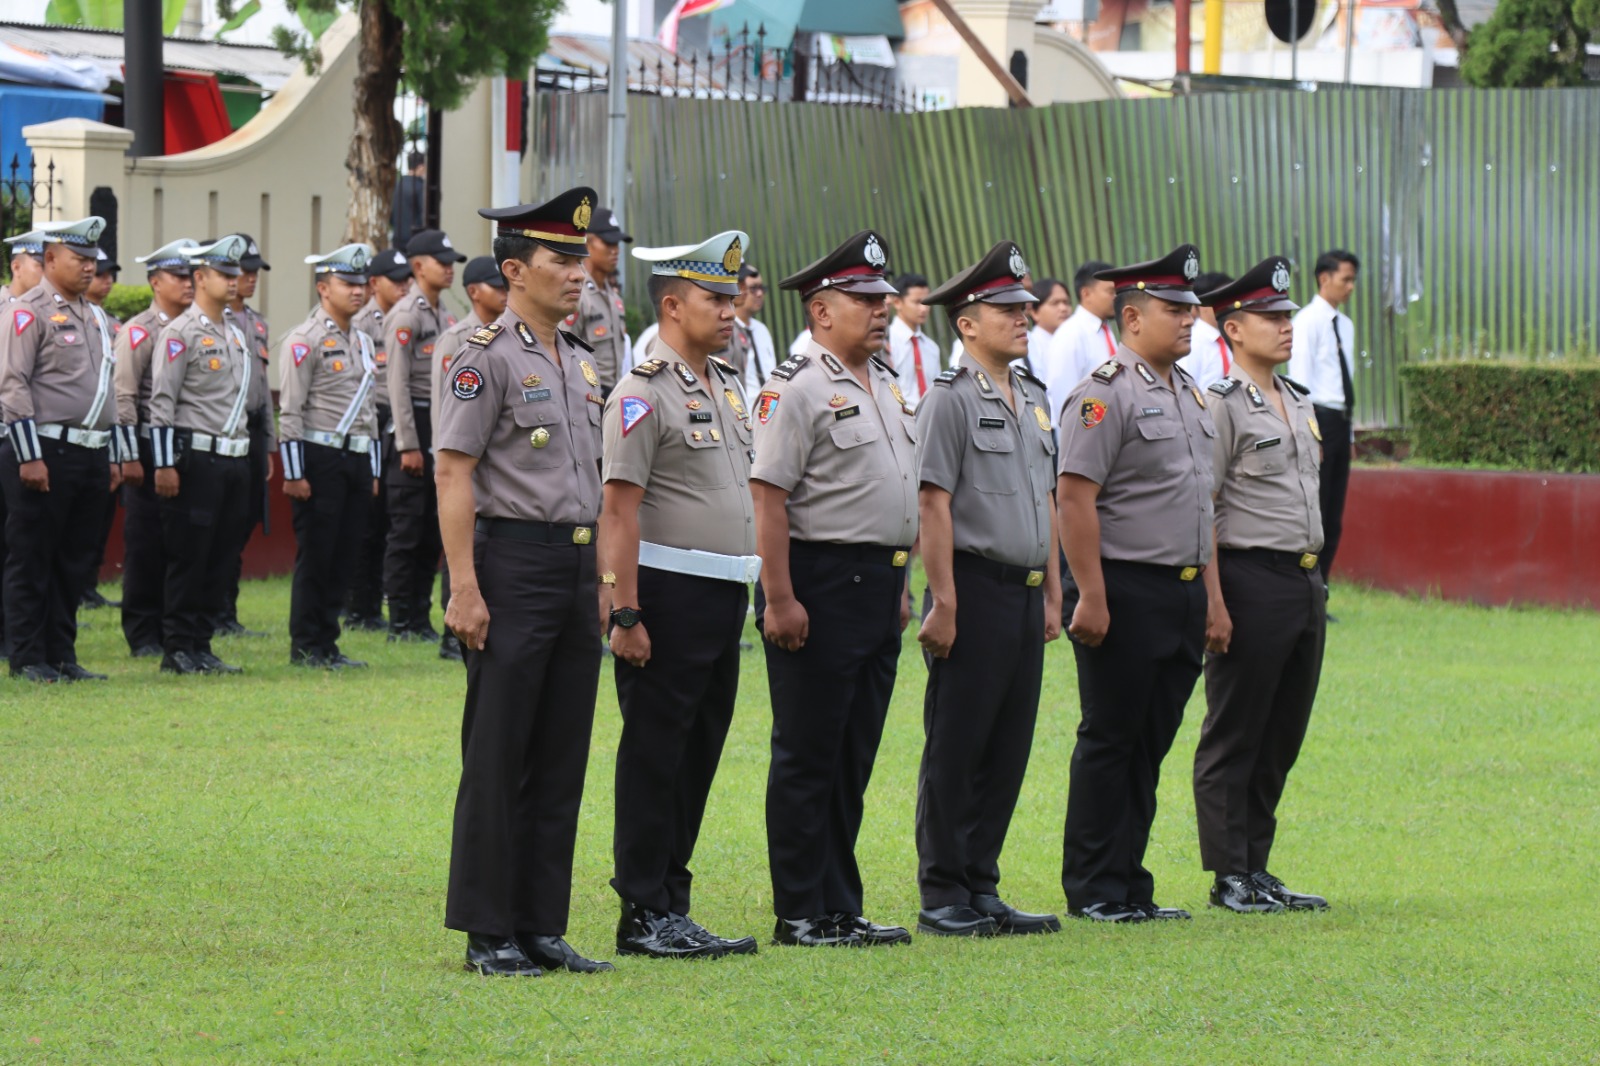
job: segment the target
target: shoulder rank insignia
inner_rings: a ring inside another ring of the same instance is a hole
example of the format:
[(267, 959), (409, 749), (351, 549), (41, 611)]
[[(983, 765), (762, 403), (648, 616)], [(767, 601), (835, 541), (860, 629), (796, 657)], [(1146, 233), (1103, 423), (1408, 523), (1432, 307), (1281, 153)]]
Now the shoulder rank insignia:
[(1137, 374), (1149, 385), (1153, 385), (1157, 384), (1157, 379), (1151, 370), (1142, 363), (1136, 363), (1135, 367)]
[(884, 372), (893, 376), (895, 373), (891, 365), (877, 355), (869, 356), (869, 362), (874, 365)]
[(693, 388), (699, 386), (700, 382), (694, 373), (685, 363), (678, 362), (673, 364), (673, 369), (681, 381), (687, 386)]
[(1246, 385), (1246, 391), (1250, 401), (1256, 407), (1265, 407), (1265, 400), (1257, 386), (1253, 382)]
[(832, 354), (825, 352), (821, 357), (824, 364), (831, 373), (838, 374), (842, 374), (845, 372), (843, 367), (839, 360)]
[(1281, 379), (1294, 390), (1302, 395), (1309, 395), (1310, 389), (1285, 375), (1280, 375)]
[(1047, 387), (1045, 382), (1026, 367), (1020, 364), (1013, 367), (1017, 376), (1042, 387)]
[(1215, 393), (1220, 396), (1226, 396), (1238, 388), (1240, 383), (1237, 379), (1231, 378), (1221, 378), (1209, 386), (1209, 391)]
[(515, 326), (515, 331), (525, 345), (531, 347), (537, 343), (535, 338), (530, 328), (524, 322), (518, 321)]
[(974, 374), (976, 382), (983, 393), (987, 394), (993, 391), (992, 387), (987, 377), (983, 371), (977, 370)]
[(504, 328), (501, 324), (495, 323), (480, 328), (468, 339), (467, 343), (472, 345), (481, 347), (490, 343)]
[(579, 336), (566, 330), (558, 330), (561, 336), (565, 337), (568, 341), (576, 347), (588, 352), (593, 352), (594, 348)]
[(1122, 370), (1124, 366), (1115, 360), (1109, 360), (1092, 372), (1091, 376), (1100, 381), (1110, 383)]
[(777, 366), (772, 372), (772, 376), (787, 381), (792, 379), (809, 361), (809, 357), (805, 355), (795, 355)]
[(658, 374), (669, 365), (666, 361), (659, 359), (650, 359), (633, 368), (632, 373), (639, 376), (649, 378)]
[(718, 356), (713, 356), (709, 358), (709, 363), (715, 366), (721, 374), (725, 377), (730, 374), (737, 375), (737, 370), (730, 362), (723, 358)]
[(955, 366), (944, 371), (933, 380), (936, 385), (941, 385), (948, 386), (966, 372), (965, 366)]

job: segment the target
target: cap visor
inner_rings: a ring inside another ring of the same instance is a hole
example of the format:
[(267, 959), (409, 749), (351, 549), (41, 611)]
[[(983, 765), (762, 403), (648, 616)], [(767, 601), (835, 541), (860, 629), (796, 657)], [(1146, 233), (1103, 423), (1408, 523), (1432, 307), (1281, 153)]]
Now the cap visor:
[(692, 283), (705, 290), (719, 295), (739, 296), (739, 287), (737, 282), (732, 283), (710, 282), (696, 280)]
[(583, 258), (589, 257), (589, 253), (586, 246), (582, 244), (567, 244), (559, 242), (548, 241), (537, 238), (529, 238), (537, 244), (561, 255)]
[(1184, 290), (1145, 290), (1148, 295), (1171, 303), (1195, 306), (1201, 305), (1201, 300), (1190, 291)]
[(883, 278), (866, 278), (859, 280), (846, 280), (829, 287), (833, 290), (859, 294), (873, 294), (898, 295), (900, 291)]
[(99, 249), (94, 246), (84, 247), (64, 242), (57, 242), (61, 246), (69, 249), (81, 257), (98, 261)]
[(1300, 309), (1299, 305), (1287, 297), (1272, 299), (1256, 305), (1243, 308), (1241, 310), (1256, 312), (1275, 312), (1296, 311)]
[(369, 280), (364, 273), (356, 272), (343, 272), (335, 271), (332, 276), (336, 277), (341, 280), (354, 285), (366, 285)]
[(1018, 287), (983, 296), (978, 302), (999, 305), (1036, 304), (1040, 301), (1025, 289)]
[(449, 264), (468, 261), (468, 257), (458, 251), (451, 249), (445, 249), (438, 253), (434, 253), (432, 256), (442, 263)]

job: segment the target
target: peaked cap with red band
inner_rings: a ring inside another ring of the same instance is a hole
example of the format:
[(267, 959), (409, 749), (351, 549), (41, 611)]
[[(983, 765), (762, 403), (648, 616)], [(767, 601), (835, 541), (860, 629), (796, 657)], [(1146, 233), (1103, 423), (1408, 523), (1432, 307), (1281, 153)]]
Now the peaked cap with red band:
[(981, 260), (932, 291), (923, 299), (924, 303), (958, 309), (980, 302), (1000, 305), (1033, 304), (1039, 301), (1023, 284), (1023, 278), (1028, 275), (1027, 265), (1017, 245), (1010, 241), (1002, 241), (994, 246)]
[(1213, 308), (1219, 319), (1239, 311), (1262, 312), (1296, 311), (1300, 307), (1287, 296), (1291, 281), (1291, 272), (1287, 256), (1273, 256), (1261, 262), (1231, 283), (1201, 295), (1202, 304)]
[(826, 255), (794, 274), (779, 281), (780, 290), (799, 290), (802, 300), (806, 300), (816, 293), (828, 289), (853, 293), (894, 295), (899, 293), (886, 279), (888, 252), (886, 240), (874, 231), (866, 230), (853, 235)]
[(560, 254), (581, 257), (588, 255), (585, 239), (598, 203), (598, 196), (594, 189), (587, 187), (575, 187), (542, 204), (480, 209), (478, 214), (496, 223), (496, 236), (525, 236)]
[(1200, 274), (1198, 249), (1193, 244), (1182, 244), (1163, 258), (1097, 272), (1094, 278), (1113, 282), (1118, 294), (1131, 291), (1140, 291), (1172, 303), (1197, 305), (1201, 302), (1192, 291), (1193, 282)]

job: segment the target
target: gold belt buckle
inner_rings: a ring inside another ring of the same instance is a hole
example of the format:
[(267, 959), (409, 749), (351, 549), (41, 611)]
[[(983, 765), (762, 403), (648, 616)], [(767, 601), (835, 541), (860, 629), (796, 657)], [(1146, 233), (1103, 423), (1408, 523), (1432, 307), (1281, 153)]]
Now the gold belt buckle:
[(1199, 572), (1199, 568), (1192, 566), (1182, 568), (1179, 574), (1180, 581), (1187, 582), (1193, 581)]
[(897, 567), (904, 567), (907, 563), (909, 559), (909, 552), (905, 550), (898, 550), (894, 552), (892, 559), (892, 566)]
[(593, 531), (590, 527), (579, 526), (574, 528), (572, 538), (572, 543), (579, 545), (587, 545), (591, 543)]
[(1043, 571), (1035, 570), (1030, 570), (1027, 576), (1026, 583), (1027, 587), (1037, 587), (1041, 585), (1045, 576)]
[(1303, 570), (1313, 570), (1317, 565), (1319, 556), (1311, 553), (1304, 553), (1300, 556), (1299, 565)]

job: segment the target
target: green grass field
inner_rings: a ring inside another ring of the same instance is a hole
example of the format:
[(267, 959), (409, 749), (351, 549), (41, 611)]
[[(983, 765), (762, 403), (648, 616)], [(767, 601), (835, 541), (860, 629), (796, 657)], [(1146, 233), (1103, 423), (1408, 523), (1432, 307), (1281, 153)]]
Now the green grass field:
[[(249, 668), (242, 678), (171, 678), (127, 657), (113, 611), (86, 612), (79, 657), (113, 681), (43, 689), (0, 681), (0, 1063), (286, 1062), (859, 1063), (1051, 1063), (1600, 1062), (1596, 977), (1597, 704), (1600, 616), (1527, 610), (1485, 610), (1340, 589), (1320, 704), (1284, 803), (1275, 871), (1335, 902), (1329, 914), (1238, 917), (1206, 910), (1188, 780), (1203, 698), (1198, 693), (1170, 758), (1149, 859), (1162, 903), (1194, 909), (1195, 922), (1100, 929), (1073, 922), (1053, 938), (952, 942), (920, 937), (909, 949), (823, 952), (766, 947), (771, 925), (763, 817), (769, 717), (761, 652), (747, 654), (741, 703), (697, 855), (696, 916), (719, 933), (759, 935), (760, 955), (702, 964), (622, 960), (616, 974), (514, 981), (473, 978), (460, 969), (464, 938), (441, 927), (464, 672), (425, 646), (389, 646), (365, 633), (344, 643), (371, 671), (310, 675), (287, 666), (287, 581), (247, 584), (241, 616), (271, 638), (218, 642), (222, 656)], [(1023, 908), (1061, 909), (1060, 838), (1077, 699), (1070, 648), (1052, 645), (1034, 755), (1004, 861), (1004, 895)], [(915, 921), (913, 815), (924, 671), (909, 634), (860, 844), (872, 918)], [(619, 716), (606, 662), (578, 849), (571, 942), (609, 957), (617, 904), (609, 887), (612, 766)]]

